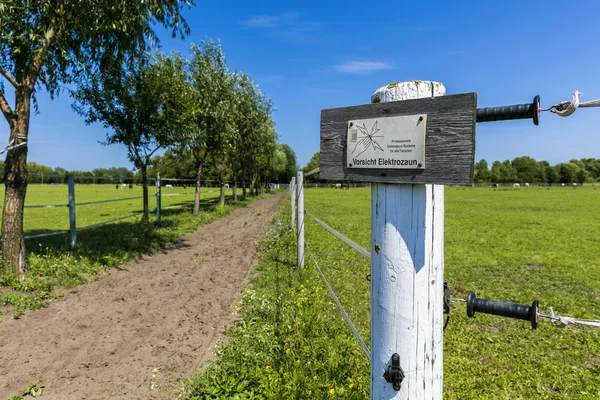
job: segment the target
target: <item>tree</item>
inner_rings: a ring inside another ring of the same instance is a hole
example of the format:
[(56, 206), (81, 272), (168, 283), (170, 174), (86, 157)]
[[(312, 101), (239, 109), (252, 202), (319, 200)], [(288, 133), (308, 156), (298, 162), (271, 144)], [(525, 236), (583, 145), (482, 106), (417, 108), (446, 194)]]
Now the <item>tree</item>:
[(237, 74), (235, 92), (235, 130), (237, 134), (233, 136), (236, 140), (235, 144), (229, 148), (234, 152), (230, 158), (234, 177), (241, 176), (243, 187), (243, 196), (246, 197), (246, 181), (250, 178), (251, 186), (258, 194), (258, 186), (264, 187), (264, 181), (260, 185), (261, 177), (266, 178), (269, 174), (274, 161), (273, 156), (277, 148), (277, 135), (271, 115), (272, 111), (272, 104), (252, 81), (247, 74)]
[[(320, 152), (315, 152), (307, 164), (302, 170), (304, 172), (308, 172), (320, 167)], [(317, 173), (304, 178), (306, 183), (314, 183), (318, 182), (319, 178), (319, 174)]]
[[(23, 276), (28, 269), (23, 234), (23, 210), (27, 186), (27, 149), (32, 98), (34, 110), (38, 108), (34, 95), (37, 89), (45, 88), (53, 98), (60, 92), (61, 85), (75, 84), (89, 72), (102, 72), (113, 69), (125, 62), (135, 59), (149, 48), (149, 42), (158, 43), (154, 29), (158, 24), (172, 30), (173, 35), (185, 36), (190, 30), (181, 15), (183, 5), (191, 6), (193, 0), (147, 0), (143, 2), (124, 0), (77, 1), (73, 0), (40, 1), (24, 0), (1, 0), (0, 5), (0, 77), (0, 108), (10, 127), (9, 143), (15, 147), (7, 152), (5, 166), (5, 197), (2, 222), (2, 254), (5, 273), (11, 271)], [(6, 96), (6, 83), (14, 89), (15, 107), (9, 106)]]
[(523, 183), (528, 182), (540, 182), (540, 177), (539, 168), (536, 160), (531, 157), (525, 156), (514, 158), (511, 164), (514, 169), (516, 173), (516, 180)]
[(490, 182), (491, 176), (491, 174), (488, 168), (487, 160), (483, 159), (481, 160), (475, 164), (474, 179), (475, 183), (485, 183)]
[[(197, 214), (199, 210), (201, 178), (203, 169), (211, 156), (214, 165), (223, 165), (224, 159), (225, 135), (232, 130), (231, 111), (231, 98), (234, 84), (233, 77), (227, 66), (224, 53), (220, 45), (210, 41), (204, 41), (198, 46), (192, 44), (192, 57), (189, 65), (191, 83), (193, 87), (194, 107), (191, 111), (192, 124), (180, 144), (194, 159), (195, 163), (196, 183), (193, 213)], [(219, 174), (221, 182), (221, 203), (224, 204), (224, 171), (222, 167)]]
[(175, 52), (170, 58), (159, 53), (149, 63), (143, 60), (133, 69), (125, 71), (117, 77), (97, 74), (91, 76), (88, 82), (83, 84), (75, 96), (77, 100), (74, 109), (86, 118), (86, 124), (101, 122), (105, 128), (112, 130), (104, 145), (119, 144), (126, 145), (129, 159), (141, 173), (143, 189), (143, 219), (148, 222), (148, 186), (147, 171), (152, 155), (158, 150), (177, 142), (185, 129), (189, 114), (182, 112), (191, 102), (191, 88), (188, 82), (183, 58)]
[(286, 183), (290, 182), (292, 177), (296, 176), (296, 173), (298, 169), (296, 156), (294, 151), (292, 150), (290, 146), (286, 144), (282, 144), (281, 149), (285, 152), (286, 156), (286, 164), (284, 170), (279, 175), (277, 180), (281, 183)]

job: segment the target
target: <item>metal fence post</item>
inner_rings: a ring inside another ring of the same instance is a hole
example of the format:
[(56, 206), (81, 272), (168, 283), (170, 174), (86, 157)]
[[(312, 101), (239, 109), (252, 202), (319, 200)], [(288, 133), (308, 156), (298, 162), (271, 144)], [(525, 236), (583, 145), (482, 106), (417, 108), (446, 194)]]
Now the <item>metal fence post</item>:
[(161, 194), (160, 177), (160, 173), (157, 173), (156, 184), (156, 222), (159, 223), (161, 217), (160, 213), (161, 205)]
[(296, 183), (297, 199), (298, 226), (297, 233), (297, 263), (299, 268), (304, 268), (304, 216), (304, 201), (303, 178), (303, 172), (298, 170), (297, 175)]
[(74, 250), (76, 243), (76, 213), (75, 192), (74, 177), (71, 173), (68, 176), (68, 191), (69, 205), (70, 237), (70, 248)]
[(292, 179), (290, 185), (290, 190), (291, 210), (291, 224), (292, 228), (294, 227), (295, 223), (295, 206), (296, 196), (295, 192), (296, 182), (296, 177), (292, 177)]

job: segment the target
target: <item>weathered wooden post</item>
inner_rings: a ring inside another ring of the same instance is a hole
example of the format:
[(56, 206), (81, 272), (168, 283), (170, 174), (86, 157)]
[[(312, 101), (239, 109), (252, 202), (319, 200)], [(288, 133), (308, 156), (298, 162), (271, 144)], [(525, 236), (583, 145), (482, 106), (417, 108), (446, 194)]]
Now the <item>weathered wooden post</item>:
[[(371, 188), (372, 212), (372, 241), (371, 340), (372, 356), (371, 395), (373, 399), (392, 398), (415, 399), (441, 399), (443, 376), (443, 339), (444, 215), (444, 186), (432, 184), (398, 184), (374, 183)], [(407, 82), (391, 87), (384, 86), (376, 91), (372, 98), (383, 102), (397, 101), (445, 95), (445, 86), (435, 82)], [(396, 392), (380, 371), (393, 359), (394, 352), (399, 355), (399, 365), (403, 367), (406, 381), (402, 386), (402, 393)], [(417, 121), (425, 125), (427, 116), (419, 116)], [(397, 142), (410, 143), (417, 140), (411, 139)], [(424, 137), (418, 145), (426, 146)], [(398, 149), (412, 149), (401, 144)], [(415, 157), (418, 167), (419, 157)], [(415, 154), (408, 152), (396, 154)]]
[(70, 230), (69, 228), (70, 236), (70, 248), (74, 249), (76, 245), (76, 211), (75, 194), (74, 177), (71, 173), (68, 176), (68, 190), (69, 206), (69, 210)]
[(160, 173), (157, 173), (156, 184), (156, 223), (159, 223), (160, 221), (161, 216), (160, 212), (161, 206), (161, 188), (160, 177)]
[(470, 185), (473, 177), (475, 141), (476, 97), (474, 93), (442, 97), (446, 91), (439, 82), (413, 81), (391, 84), (377, 90), (372, 99), (374, 104), (321, 111), (320, 179), (370, 182), (372, 187), (371, 288), (371, 399), (441, 399), (443, 366), (442, 350), (443, 312), (443, 252), (444, 184)]
[(296, 179), (297, 203), (298, 222), (297, 235), (297, 264), (300, 269), (304, 267), (304, 210), (304, 201), (303, 172), (298, 170)]
[(295, 224), (295, 212), (296, 194), (295, 190), (296, 184), (296, 177), (292, 177), (291, 183), (290, 186), (290, 191), (291, 211), (291, 227), (293, 228)]

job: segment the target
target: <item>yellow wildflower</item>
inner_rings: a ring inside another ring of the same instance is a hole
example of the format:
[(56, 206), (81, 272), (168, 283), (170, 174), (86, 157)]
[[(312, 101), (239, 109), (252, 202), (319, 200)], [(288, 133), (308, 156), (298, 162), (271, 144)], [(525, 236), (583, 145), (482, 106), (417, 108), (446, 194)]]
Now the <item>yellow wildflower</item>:
[(268, 372), (272, 369), (271, 368), (268, 364), (265, 368), (265, 371)]
[(298, 358), (296, 361), (297, 366), (298, 365), (300, 364), (300, 360)]
[(311, 363), (309, 360), (306, 365), (309, 366), (311, 365)]
[(289, 355), (291, 352), (291, 348), (290, 350), (289, 348), (285, 350), (286, 355)]
[(332, 396), (336, 395), (335, 394), (335, 390), (334, 389), (330, 389), (329, 391), (329, 395)]
[(313, 376), (313, 380), (316, 381), (317, 380), (317, 376), (315, 376), (317, 375)]

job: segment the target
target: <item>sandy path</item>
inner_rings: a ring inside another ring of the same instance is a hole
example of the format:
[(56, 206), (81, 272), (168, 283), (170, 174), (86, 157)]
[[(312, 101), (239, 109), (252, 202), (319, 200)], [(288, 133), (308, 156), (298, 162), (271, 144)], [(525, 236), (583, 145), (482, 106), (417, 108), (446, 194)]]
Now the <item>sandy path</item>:
[[(45, 385), (42, 399), (169, 399), (177, 397), (173, 391), (180, 378), (190, 377), (209, 354), (209, 349), (232, 316), (232, 308), (236, 303), (240, 289), (257, 261), (257, 245), (260, 233), (270, 222), (284, 196), (280, 193), (260, 200), (190, 234), (170, 248), (151, 256), (123, 265), (121, 270), (116, 269), (94, 281), (73, 290), (48, 308), (26, 313), (18, 320), (8, 320), (0, 323), (0, 400), (8, 399), (19, 394), (33, 378)], [(152, 379), (152, 372), (157, 366), (161, 371)], [(159, 389), (150, 389), (153, 381), (159, 384)]]

